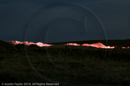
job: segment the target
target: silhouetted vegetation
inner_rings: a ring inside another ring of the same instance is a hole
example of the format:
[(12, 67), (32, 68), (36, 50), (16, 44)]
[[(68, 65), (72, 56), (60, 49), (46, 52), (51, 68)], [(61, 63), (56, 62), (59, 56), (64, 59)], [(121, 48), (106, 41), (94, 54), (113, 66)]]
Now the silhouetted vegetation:
[(61, 86), (84, 86), (93, 85), (97, 86), (97, 85), (101, 86), (108, 85), (130, 85), (130, 49), (123, 49), (119, 48), (113, 49), (99, 49), (91, 47), (76, 46), (59, 45), (48, 47), (39, 47), (35, 45), (27, 46), (26, 46), (22, 44), (14, 46), (13, 45), (6, 42), (0, 41), (0, 82), (33, 82), (40, 82), (44, 83), (49, 82), (59, 82)]

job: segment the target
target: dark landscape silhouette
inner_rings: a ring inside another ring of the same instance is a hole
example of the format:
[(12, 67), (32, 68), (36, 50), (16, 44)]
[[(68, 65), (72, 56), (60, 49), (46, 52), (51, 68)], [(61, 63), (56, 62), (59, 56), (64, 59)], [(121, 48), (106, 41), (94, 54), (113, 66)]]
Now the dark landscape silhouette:
[[(113, 46), (117, 46), (113, 49), (111, 49), (97, 48), (89, 46), (90, 47), (82, 46), (77, 46), (63, 45), (69, 42), (60, 43), (56, 43), (50, 44), (54, 46), (44, 47), (38, 47), (37, 45), (33, 45), (33, 44), (29, 46), (24, 44), (19, 44), (15, 45), (10, 42), (6, 42), (2, 40), (0, 40), (0, 76), (0, 81), (1, 83), (8, 82), (32, 82), (30, 83), (37, 82), (45, 82), (43, 83), (50, 82), (59, 82), (59, 84), (68, 85), (82, 86), (83, 85), (103, 85), (101, 86), (108, 85), (130, 85), (130, 50), (129, 48), (123, 49), (122, 46), (126, 47), (130, 45), (130, 40), (108, 40), (108, 45)], [(97, 40), (93, 41), (78, 41), (73, 43), (77, 43), (80, 44), (87, 43), (95, 43), (99, 42), (105, 44), (105, 40)]]

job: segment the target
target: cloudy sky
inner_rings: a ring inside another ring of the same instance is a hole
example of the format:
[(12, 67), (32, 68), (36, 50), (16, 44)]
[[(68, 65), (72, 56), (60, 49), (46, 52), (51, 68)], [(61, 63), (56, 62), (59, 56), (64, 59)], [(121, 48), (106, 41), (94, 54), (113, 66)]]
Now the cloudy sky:
[(37, 42), (39, 41), (48, 43), (53, 42), (77, 41), (86, 40), (95, 40), (122, 39), (130, 39), (130, 0), (0, 0), (0, 39), (7, 41), (13, 40), (24, 41), (30, 41)]

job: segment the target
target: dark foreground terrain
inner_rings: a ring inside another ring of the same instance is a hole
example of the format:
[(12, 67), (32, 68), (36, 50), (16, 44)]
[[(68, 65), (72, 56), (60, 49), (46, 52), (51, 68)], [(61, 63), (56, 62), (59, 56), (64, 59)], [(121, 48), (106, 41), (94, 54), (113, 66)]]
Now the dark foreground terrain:
[[(122, 48), (111, 49), (105, 50), (107, 49), (99, 49), (90, 47), (86, 47), (78, 46), (80, 47), (58, 45), (50, 47), (38, 47), (35, 45), (28, 46), (22, 45), (23, 44), (14, 46), (11, 44), (1, 41), (0, 42), (0, 82), (3, 83), (15, 83), (13, 82), (20, 83), (47, 83), (45, 82), (52, 83), (59, 83), (60, 86), (113, 86), (111, 85), (118, 86), (125, 86), (125, 85), (129, 86), (130, 84), (130, 49), (120, 49)], [(40, 85), (31, 85), (34, 86), (40, 86)], [(42, 85), (41, 86), (45, 86), (46, 85)]]

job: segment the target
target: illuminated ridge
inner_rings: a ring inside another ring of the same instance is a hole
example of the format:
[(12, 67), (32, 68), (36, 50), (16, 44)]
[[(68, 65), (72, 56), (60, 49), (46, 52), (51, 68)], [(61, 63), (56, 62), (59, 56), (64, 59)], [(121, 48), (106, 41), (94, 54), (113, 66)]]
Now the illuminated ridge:
[[(114, 46), (106, 46), (100, 42), (91, 44), (85, 43), (81, 45), (76, 43), (67, 43), (64, 45), (77, 46), (85, 46), (89, 47), (89, 46), (97, 48), (101, 48), (110, 49), (114, 49), (116, 47)], [(23, 41), (25, 42), (15, 41), (8, 41), (11, 43), (15, 45), (20, 44), (24, 44), (29, 46), (32, 45), (36, 45), (40, 47), (45, 47), (52, 46), (52, 44), (48, 44), (40, 42), (35, 43), (33, 42)], [(130, 47), (122, 47), (122, 49), (125, 49), (130, 48)]]

